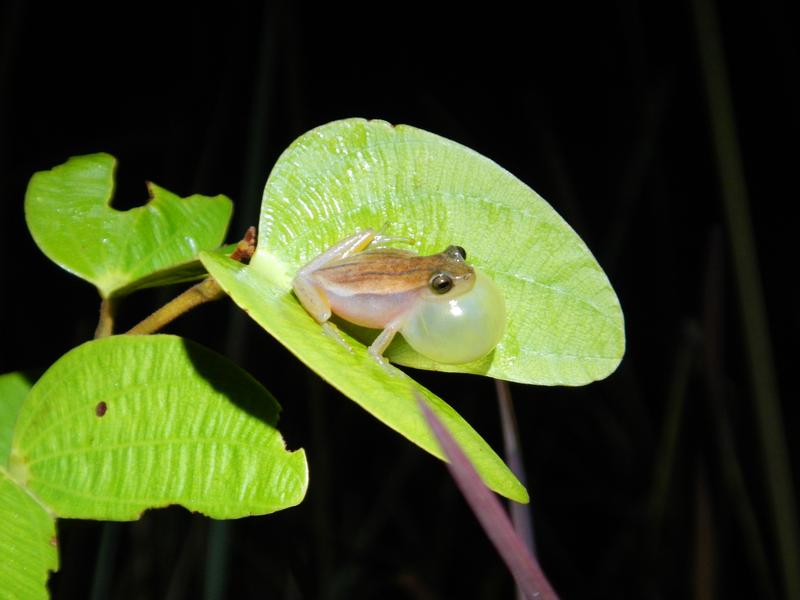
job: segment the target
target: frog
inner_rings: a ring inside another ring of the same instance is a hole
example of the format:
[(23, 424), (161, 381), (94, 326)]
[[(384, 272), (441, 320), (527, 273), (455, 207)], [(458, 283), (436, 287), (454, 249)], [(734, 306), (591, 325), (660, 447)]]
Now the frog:
[(454, 244), (435, 254), (421, 256), (413, 251), (387, 245), (397, 240), (378, 234), (375, 229), (369, 228), (344, 238), (300, 268), (292, 282), (293, 291), (303, 308), (335, 339), (346, 348), (353, 351), (330, 320), (333, 314), (355, 325), (382, 330), (368, 348), (369, 354), (384, 367), (388, 364), (383, 354), (398, 333), (420, 354), (438, 363), (457, 364), (470, 362), (486, 355), (496, 346), (502, 336), (505, 323), (505, 304), (502, 294), (492, 280), (467, 263), (467, 253), (463, 247)]

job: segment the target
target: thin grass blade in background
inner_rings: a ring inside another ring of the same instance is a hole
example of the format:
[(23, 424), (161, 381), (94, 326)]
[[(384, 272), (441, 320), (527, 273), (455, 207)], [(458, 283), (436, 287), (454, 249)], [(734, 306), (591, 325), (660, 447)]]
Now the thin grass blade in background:
[(771, 574), (770, 561), (764, 538), (763, 525), (759, 522), (737, 449), (737, 441), (731, 415), (733, 401), (724, 370), (724, 355), (728, 343), (725, 333), (725, 314), (728, 301), (724, 276), (726, 272), (726, 259), (723, 236), (720, 228), (715, 228), (710, 234), (704, 280), (703, 299), (703, 368), (711, 421), (714, 425), (714, 435), (724, 489), (723, 496), (725, 505), (732, 507), (744, 541), (743, 548), (750, 562), (760, 599), (771, 600), (779, 597), (776, 588), (780, 585)]
[(711, 131), (732, 258), (749, 367), (757, 429), (760, 439), (767, 491), (774, 534), (777, 542), (777, 555), (786, 598), (800, 598), (800, 548), (793, 481), (782, 420), (780, 399), (758, 263), (758, 254), (752, 229), (748, 194), (737, 133), (723, 47), (713, 0), (693, 0), (696, 39), (708, 104)]

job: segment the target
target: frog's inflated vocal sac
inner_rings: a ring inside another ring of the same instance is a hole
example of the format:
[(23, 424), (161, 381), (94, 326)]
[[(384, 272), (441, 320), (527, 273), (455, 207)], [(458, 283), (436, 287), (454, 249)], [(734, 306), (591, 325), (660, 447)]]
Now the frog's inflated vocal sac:
[(466, 363), (483, 357), (497, 345), (503, 334), (506, 316), (503, 296), (493, 281), (466, 263), (466, 251), (460, 246), (451, 245), (442, 252), (428, 256), (420, 256), (410, 251), (374, 245), (379, 239), (374, 230), (368, 229), (344, 239), (301, 268), (293, 281), (293, 289), (304, 308), (331, 333), (345, 343), (329, 320), (332, 314), (358, 325), (383, 330), (369, 348), (369, 353), (384, 365), (383, 353), (398, 331), (418, 353), (438, 362), (452, 364)]

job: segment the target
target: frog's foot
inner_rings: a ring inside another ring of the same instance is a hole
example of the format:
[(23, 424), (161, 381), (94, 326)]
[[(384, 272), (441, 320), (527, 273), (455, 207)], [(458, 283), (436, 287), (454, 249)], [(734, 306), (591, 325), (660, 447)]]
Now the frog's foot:
[(401, 244), (413, 246), (417, 243), (413, 238), (404, 236), (386, 236), (378, 234), (375, 237), (370, 245), (370, 249), (382, 249), (390, 247), (395, 244)]
[(332, 323), (328, 321), (322, 323), (322, 327), (324, 334), (335, 341), (344, 348), (350, 353), (353, 354), (353, 349), (343, 337), (337, 327)]
[(394, 244), (401, 244), (413, 246), (417, 244), (414, 238), (407, 236), (393, 236), (383, 233), (390, 227), (390, 223), (386, 222), (381, 228), (378, 233), (375, 234), (370, 243), (370, 248), (375, 249), (381, 249), (389, 247)]
[(379, 364), (388, 375), (395, 377), (400, 376), (403, 372), (391, 364), (383, 355), (378, 353), (371, 347), (368, 347), (368, 352), (373, 359)]

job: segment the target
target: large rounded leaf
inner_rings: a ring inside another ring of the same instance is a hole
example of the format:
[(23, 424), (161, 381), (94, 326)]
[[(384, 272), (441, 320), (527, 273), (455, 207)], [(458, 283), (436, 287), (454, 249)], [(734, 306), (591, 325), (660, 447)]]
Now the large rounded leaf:
[(408, 126), (393, 127), (385, 122), (350, 119), (324, 125), (300, 137), (285, 151), (273, 169), (265, 189), (260, 219), (258, 248), (251, 264), (284, 294), (290, 294), (292, 277), (302, 265), (347, 235), (364, 228), (382, 229), (387, 235), (412, 237), (421, 253), (439, 252), (451, 243), (465, 247), (470, 261), (495, 280), (505, 294), (508, 312), (507, 331), (495, 351), (484, 359), (465, 365), (442, 365), (419, 355), (399, 339), (386, 354), (397, 363), (421, 368), (477, 373), (519, 382), (552, 385), (582, 385), (613, 373), (624, 352), (625, 341), (622, 311), (609, 281), (585, 244), (545, 200), (503, 168), (472, 150), (445, 138)]
[(198, 275), (197, 255), (199, 251), (218, 247), (223, 240), (232, 210), (232, 202), (224, 196), (208, 197), (197, 195), (181, 198), (153, 184), (149, 184), (151, 199), (146, 205), (125, 211), (118, 211), (110, 206), (114, 190), (115, 158), (101, 153), (73, 158), (54, 169), (37, 173), (31, 178), (25, 198), (25, 209), (27, 224), (37, 244), (44, 253), (61, 267), (95, 285), (103, 297), (122, 295), (135, 289), (188, 280)]
[(143, 510), (177, 503), (215, 518), (232, 518), (272, 512), (300, 503), (307, 488), (307, 467), (303, 450), (288, 452), (275, 426), (280, 406), (262, 386), (225, 358), (194, 343), (172, 336), (115, 336), (85, 343), (60, 358), (34, 385), (19, 414), (12, 442), (10, 474), (58, 516), (113, 520), (135, 520)]

